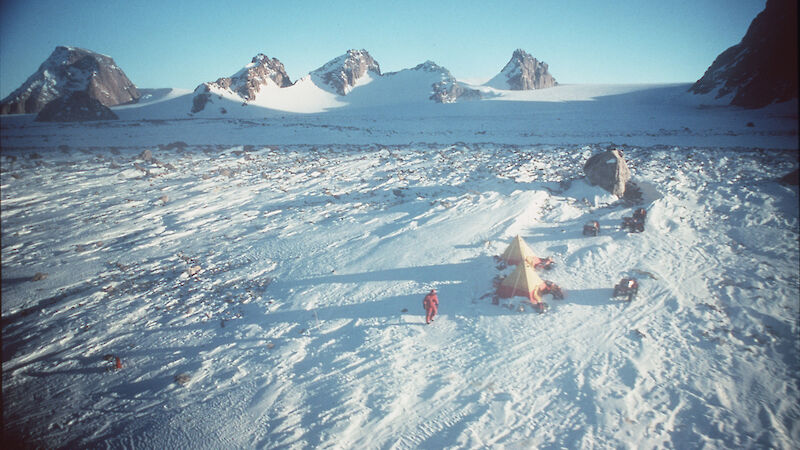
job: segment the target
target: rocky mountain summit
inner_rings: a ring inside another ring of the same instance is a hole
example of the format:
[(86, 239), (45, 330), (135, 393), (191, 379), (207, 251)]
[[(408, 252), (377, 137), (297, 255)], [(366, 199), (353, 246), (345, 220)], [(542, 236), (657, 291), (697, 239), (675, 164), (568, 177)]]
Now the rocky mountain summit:
[(284, 65), (276, 58), (270, 58), (261, 52), (252, 59), (251, 63), (247, 65), (235, 74), (229, 77), (220, 78), (214, 82), (205, 84), (237, 94), (246, 100), (254, 100), (261, 88), (267, 85), (273, 84), (279, 87), (287, 87), (293, 84), (285, 70)]
[(511, 90), (525, 90), (542, 89), (556, 86), (557, 82), (548, 70), (549, 66), (545, 63), (536, 59), (522, 49), (518, 49), (513, 52), (512, 57), (500, 73), (486, 83), (485, 85), (498, 89)]
[(441, 80), (432, 84), (432, 95), (428, 98), (438, 103), (455, 103), (458, 99), (471, 100), (482, 98), (481, 92), (473, 89), (467, 88), (458, 82), (448, 69), (438, 65), (432, 61), (429, 60), (410, 69), (414, 71), (426, 72), (439, 75)]
[(136, 87), (116, 64), (111, 57), (80, 48), (59, 46), (29, 79), (0, 103), (0, 114), (19, 114), (40, 112), (51, 101), (74, 92), (86, 92), (89, 98), (95, 99), (106, 107), (135, 102), (139, 99), (140, 94)]
[(214, 82), (203, 83), (196, 88), (193, 103), (192, 112), (195, 113), (203, 110), (210, 99), (212, 91), (218, 91), (227, 92), (239, 96), (245, 102), (253, 100), (264, 86), (273, 85), (283, 88), (293, 85), (281, 61), (275, 58), (270, 58), (264, 53), (260, 53), (252, 58), (251, 62), (230, 77), (219, 78)]
[(765, 8), (751, 23), (745, 35), (740, 43), (729, 48), (719, 55), (705, 73), (689, 90), (696, 94), (708, 94), (716, 90), (716, 99), (731, 95), (731, 105), (753, 108), (757, 108), (798, 97), (797, 20), (797, 0), (768, 0)]
[(357, 81), (369, 72), (371, 72), (378, 76), (381, 76), (380, 66), (366, 50), (354, 50), (350, 49), (347, 53), (332, 60), (310, 73), (312, 79), (317, 86), (331, 89), (336, 93), (343, 96), (347, 94), (355, 85)]

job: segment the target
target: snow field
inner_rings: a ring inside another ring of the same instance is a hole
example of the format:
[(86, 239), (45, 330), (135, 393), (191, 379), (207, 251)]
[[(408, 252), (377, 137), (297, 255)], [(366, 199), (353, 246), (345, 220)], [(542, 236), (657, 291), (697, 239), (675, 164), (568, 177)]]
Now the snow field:
[[(63, 148), (32, 157), (29, 151), (2, 150), (3, 375), (4, 419), (8, 428), (42, 446), (289, 448), (322, 447), (344, 448), (789, 447), (798, 439), (798, 237), (797, 189), (774, 182), (796, 164), (793, 152), (632, 146), (624, 153), (644, 194), (648, 217), (646, 232), (630, 235), (616, 228), (632, 208), (580, 179), (582, 163), (597, 148), (460, 144), (444, 146), (276, 146)], [(519, 233), (539, 256), (554, 256), (557, 268), (539, 275), (566, 288), (566, 300), (546, 299), (552, 309), (539, 316), (517, 298), (491, 305), (493, 277), (504, 274), (494, 259)], [(610, 298), (614, 284), (628, 274), (641, 282), (639, 296), (632, 304)], [(421, 298), (433, 286), (441, 293), (440, 317), (425, 327)], [(599, 220), (602, 234), (591, 239), (580, 234), (588, 220)], [(111, 371), (106, 354), (121, 356), (123, 370)], [(143, 150), (152, 150), (154, 161), (141, 158)]]

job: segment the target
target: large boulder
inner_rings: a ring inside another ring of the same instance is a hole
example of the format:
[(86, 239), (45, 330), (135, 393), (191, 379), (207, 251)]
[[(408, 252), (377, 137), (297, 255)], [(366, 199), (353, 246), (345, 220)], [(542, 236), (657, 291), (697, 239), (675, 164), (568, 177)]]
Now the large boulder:
[(587, 161), (584, 166), (584, 171), (589, 182), (593, 185), (597, 185), (607, 190), (621, 199), (625, 194), (626, 186), (631, 177), (630, 171), (622, 155), (621, 150), (615, 149), (611, 149), (604, 152), (593, 155)]
[(90, 97), (89, 93), (85, 91), (76, 91), (48, 103), (38, 114), (35, 120), (41, 122), (65, 122), (82, 121), (113, 120), (118, 119), (117, 115), (97, 99)]

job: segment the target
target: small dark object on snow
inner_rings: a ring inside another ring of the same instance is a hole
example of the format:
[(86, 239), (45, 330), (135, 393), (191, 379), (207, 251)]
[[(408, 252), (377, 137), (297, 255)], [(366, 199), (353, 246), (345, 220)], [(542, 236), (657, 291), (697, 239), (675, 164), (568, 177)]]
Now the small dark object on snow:
[(553, 298), (559, 300), (564, 300), (564, 294), (561, 288), (556, 284), (549, 280), (545, 280), (542, 286), (540, 287), (539, 292), (540, 295), (552, 294)]
[(599, 233), (600, 228), (599, 223), (598, 221), (589, 221), (583, 228), (583, 235), (590, 236), (597, 236)]
[(178, 384), (182, 386), (186, 385), (191, 379), (191, 375), (184, 373), (180, 374), (179, 374), (174, 377), (174, 381)]
[(639, 208), (634, 211), (633, 217), (624, 217), (621, 227), (623, 230), (627, 229), (630, 233), (637, 232), (643, 232), (646, 216), (646, 210), (643, 208)]
[(111, 354), (105, 354), (103, 357), (104, 360), (110, 362), (114, 359), (114, 356)]
[(637, 295), (639, 286), (638, 281), (634, 278), (623, 278), (615, 287), (613, 297), (623, 297), (627, 296), (627, 301), (632, 301)]
[(45, 273), (37, 272), (32, 279), (32, 281), (39, 281), (43, 280), (47, 278), (47, 274)]

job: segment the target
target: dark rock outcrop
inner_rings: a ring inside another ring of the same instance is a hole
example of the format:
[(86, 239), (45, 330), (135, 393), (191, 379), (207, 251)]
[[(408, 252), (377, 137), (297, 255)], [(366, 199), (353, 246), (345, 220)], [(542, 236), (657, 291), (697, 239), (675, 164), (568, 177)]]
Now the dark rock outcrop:
[(629, 169), (622, 155), (621, 150), (615, 149), (611, 149), (604, 152), (593, 155), (587, 161), (584, 166), (584, 171), (589, 182), (593, 185), (597, 185), (605, 189), (621, 199), (625, 194), (626, 186), (631, 177)]
[(733, 94), (730, 104), (747, 108), (760, 108), (776, 102), (782, 102), (798, 97), (797, 0), (768, 0), (765, 9), (753, 20), (741, 42), (729, 48), (719, 55), (705, 73), (689, 90), (696, 94), (708, 94), (717, 89), (716, 99)]
[(790, 185), (796, 185), (794, 186), (800, 185), (800, 169), (795, 169), (795, 170), (787, 174), (780, 178), (779, 182), (783, 184)]
[(409, 70), (430, 73), (440, 80), (431, 85), (432, 95), (428, 98), (438, 103), (453, 103), (459, 100), (476, 100), (482, 97), (480, 91), (464, 87), (454, 78), (449, 70), (431, 61), (427, 61)]
[(0, 103), (0, 114), (11, 114), (34, 113), (42, 111), (45, 106), (54, 100), (79, 91), (86, 92), (90, 98), (98, 100), (102, 105), (111, 106), (136, 102), (141, 95), (136, 87), (110, 57), (80, 48), (59, 46), (29, 79)]
[(310, 74), (314, 83), (321, 87), (327, 87), (339, 95), (347, 95), (355, 84), (361, 78), (368, 72), (372, 72), (379, 77), (381, 73), (379, 65), (366, 50), (351, 50), (345, 54), (330, 61)]
[(230, 77), (220, 78), (216, 82), (206, 84), (217, 87), (221, 89), (226, 89), (238, 95), (246, 101), (253, 100), (261, 89), (271, 82), (280, 87), (287, 87), (293, 84), (285, 70), (284, 65), (276, 58), (270, 58), (263, 54), (259, 54), (252, 59), (251, 63), (246, 66), (238, 72)]
[(548, 71), (549, 66), (533, 57), (522, 49), (517, 49), (512, 55), (510, 60), (498, 75), (485, 84), (498, 89), (521, 90), (543, 89), (556, 86), (557, 82)]
[(85, 91), (75, 91), (50, 102), (37, 114), (35, 120), (41, 122), (69, 122), (80, 121), (113, 120), (118, 119), (117, 115), (98, 100), (92, 97)]

